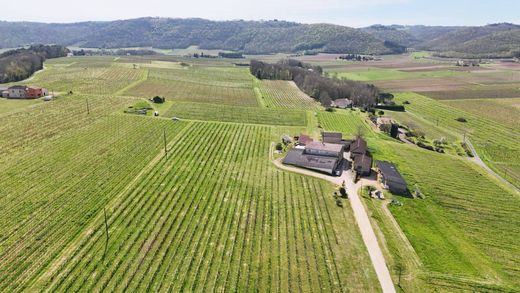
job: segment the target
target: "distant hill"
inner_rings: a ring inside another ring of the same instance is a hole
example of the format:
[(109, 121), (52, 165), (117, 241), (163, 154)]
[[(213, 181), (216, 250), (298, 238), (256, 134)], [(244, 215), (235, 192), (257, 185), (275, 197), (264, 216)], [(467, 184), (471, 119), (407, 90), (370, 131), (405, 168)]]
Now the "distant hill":
[(500, 23), (477, 27), (465, 27), (447, 33), (429, 41), (424, 42), (417, 47), (421, 48), (445, 53), (442, 55), (465, 57), (509, 57), (513, 55), (515, 50), (518, 51), (520, 44), (518, 37), (520, 33), (520, 26), (508, 23)]
[(383, 54), (402, 53), (408, 48), (433, 51), (437, 51), (440, 56), (477, 58), (482, 57), (509, 57), (515, 55), (518, 50), (519, 25), (503, 23), (477, 27), (402, 25), (375, 25), (361, 29), (329, 24), (303, 24), (292, 22), (272, 20), (268, 21), (213, 21), (195, 18), (190, 19), (156, 18), (148, 18), (100, 22), (84, 22), (69, 24), (52, 24), (28, 22), (0, 22), (0, 47), (11, 48), (34, 44), (60, 44), (58, 45), (103, 48), (151, 47), (163, 49), (180, 49), (195, 45), (203, 49), (217, 49), (235, 51), (248, 54), (285, 53), (318, 53)]
[(394, 25), (390, 26), (378, 25), (373, 25), (373, 26), (362, 28), (363, 31), (373, 35), (380, 39), (385, 41), (394, 43), (406, 47), (411, 47), (422, 40), (413, 35), (407, 31), (407, 27)]
[(438, 38), (447, 34), (454, 31), (464, 28), (459, 26), (432, 26), (416, 25), (411, 26), (403, 26), (401, 29), (419, 41), (423, 42)]
[(196, 45), (203, 49), (215, 49), (232, 50), (252, 54), (267, 53), (312, 51), (317, 52), (340, 53), (377, 54), (396, 53), (399, 49), (391, 44), (386, 44), (383, 40), (360, 29), (328, 24), (304, 24), (282, 21), (212, 21), (201, 19), (141, 18), (137, 19), (104, 22), (86, 22), (70, 24), (51, 24), (20, 22), (0, 22), (0, 47), (16, 47), (29, 44), (40, 43), (54, 43), (64, 45), (78, 45), (86, 47), (114, 48), (148, 46), (167, 49), (176, 48), (185, 48), (192, 45)]

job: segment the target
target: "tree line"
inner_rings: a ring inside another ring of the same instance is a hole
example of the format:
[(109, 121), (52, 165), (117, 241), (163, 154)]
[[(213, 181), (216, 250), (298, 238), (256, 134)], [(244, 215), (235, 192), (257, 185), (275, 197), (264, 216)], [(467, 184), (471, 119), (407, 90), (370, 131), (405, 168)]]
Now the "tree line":
[(35, 72), (43, 68), (43, 64), (46, 59), (62, 57), (66, 56), (69, 51), (64, 47), (56, 45), (35, 45), (28, 48), (24, 48), (7, 51), (1, 54), (0, 55), (0, 83), (15, 82), (28, 78)]
[(108, 55), (108, 56), (112, 55), (121, 56), (142, 56), (159, 55), (159, 53), (153, 50), (147, 49), (124, 49), (112, 50), (108, 49), (90, 50), (80, 49), (82, 50), (76, 50), (72, 52), (74, 56), (103, 56)]
[(376, 59), (372, 56), (365, 56), (357, 54), (345, 54), (347, 55), (342, 55), (337, 58), (341, 60), (358, 61), (370, 61)]
[(303, 63), (297, 60), (291, 59), (285, 59), (273, 64), (267, 63), (256, 60), (250, 61), (250, 72), (256, 77), (260, 79), (279, 80), (292, 80), (304, 92), (314, 99), (318, 100), (324, 107), (329, 107), (333, 100), (346, 98), (352, 100), (354, 105), (360, 107), (371, 106), (375, 105), (378, 100), (380, 93), (378, 88), (371, 84), (367, 84), (362, 82), (343, 79), (330, 78), (323, 76), (323, 69), (319, 66)]

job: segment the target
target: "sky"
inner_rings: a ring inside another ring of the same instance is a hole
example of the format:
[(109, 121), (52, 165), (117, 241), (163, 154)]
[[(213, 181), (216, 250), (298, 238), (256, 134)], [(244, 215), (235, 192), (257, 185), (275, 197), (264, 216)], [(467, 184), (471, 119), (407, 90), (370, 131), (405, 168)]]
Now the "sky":
[(304, 23), (330, 23), (355, 27), (361, 27), (376, 24), (399, 24), (410, 25), (414, 24), (435, 25), (482, 25), (500, 22), (511, 22), (520, 24), (520, 0), (369, 0), (181, 0), (147, 0), (143, 1), (129, 0), (93, 0), (81, 1), (59, 0), (0, 0), (1, 13), (0, 20), (11, 21), (29, 21), (66, 23), (82, 21), (92, 21), (126, 19), (150, 16), (157, 17), (189, 18), (194, 17), (216, 20), (226, 20), (243, 19), (248, 20), (275, 19), (293, 21)]

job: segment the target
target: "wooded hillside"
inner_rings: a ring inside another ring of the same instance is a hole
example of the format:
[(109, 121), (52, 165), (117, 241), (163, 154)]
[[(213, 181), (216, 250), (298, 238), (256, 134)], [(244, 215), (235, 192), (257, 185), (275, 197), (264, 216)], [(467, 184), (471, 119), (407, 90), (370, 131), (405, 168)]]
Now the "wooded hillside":
[(0, 54), (0, 83), (3, 83), (19, 81), (30, 77), (35, 72), (43, 68), (43, 63), (46, 59), (66, 56), (68, 49), (61, 46), (55, 45), (46, 46), (40, 45), (36, 45), (27, 48), (12, 50)]

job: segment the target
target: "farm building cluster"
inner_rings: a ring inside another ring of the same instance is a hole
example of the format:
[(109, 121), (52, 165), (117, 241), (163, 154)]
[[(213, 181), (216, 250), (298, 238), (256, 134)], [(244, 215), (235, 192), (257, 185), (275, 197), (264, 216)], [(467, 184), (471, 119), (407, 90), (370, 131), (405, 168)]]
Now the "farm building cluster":
[[(356, 137), (352, 139), (344, 139), (341, 133), (333, 132), (322, 132), (322, 137), (321, 141), (317, 141), (306, 135), (302, 134), (296, 138), (296, 146), (289, 150), (282, 162), (284, 164), (307, 169), (334, 176), (341, 176), (344, 171), (351, 169), (357, 178), (369, 176), (372, 174), (373, 160), (368, 148), (367, 142), (361, 137)], [(376, 161), (375, 166), (377, 176), (383, 187), (397, 194), (405, 194), (407, 191), (406, 183), (393, 164), (385, 161)]]
[(34, 99), (42, 97), (49, 96), (49, 91), (45, 88), (34, 86), (16, 85), (6, 88), (0, 88), (0, 93), (3, 98), (14, 99)]

